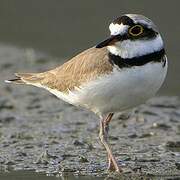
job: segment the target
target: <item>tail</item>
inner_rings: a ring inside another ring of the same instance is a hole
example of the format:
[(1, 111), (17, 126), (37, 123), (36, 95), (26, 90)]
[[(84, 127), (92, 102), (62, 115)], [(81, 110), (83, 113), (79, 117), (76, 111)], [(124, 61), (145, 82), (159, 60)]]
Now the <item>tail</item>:
[(16, 78), (8, 80), (5, 80), (6, 83), (21, 84), (29, 84), (34, 85), (36, 83), (40, 82), (42, 78), (43, 77), (39, 76), (39, 73), (15, 73)]

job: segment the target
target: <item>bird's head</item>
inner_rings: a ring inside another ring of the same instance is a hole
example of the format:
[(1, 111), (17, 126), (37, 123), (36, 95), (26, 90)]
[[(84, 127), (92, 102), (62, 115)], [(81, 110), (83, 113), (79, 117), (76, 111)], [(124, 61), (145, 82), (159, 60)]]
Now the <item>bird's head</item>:
[(163, 42), (160, 34), (159, 33), (157, 28), (153, 22), (149, 19), (144, 16), (135, 14), (127, 14), (122, 16), (115, 19), (109, 26), (110, 31), (111, 33), (109, 38), (103, 41), (96, 46), (96, 48), (102, 48), (106, 46), (108, 47), (109, 52), (115, 55), (121, 56), (123, 58), (132, 58), (145, 55), (151, 53), (158, 51), (159, 51), (164, 48)]

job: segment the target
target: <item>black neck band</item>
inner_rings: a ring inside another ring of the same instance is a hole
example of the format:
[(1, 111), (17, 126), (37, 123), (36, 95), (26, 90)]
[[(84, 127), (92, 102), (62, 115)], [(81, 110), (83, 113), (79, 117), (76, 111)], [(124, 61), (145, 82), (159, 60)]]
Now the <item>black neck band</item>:
[(149, 54), (137, 57), (131, 58), (123, 58), (117, 55), (113, 55), (112, 53), (109, 53), (109, 60), (111, 64), (119, 66), (119, 68), (122, 68), (136, 66), (141, 66), (146, 64), (150, 62), (160, 62), (164, 59), (162, 58), (165, 54), (165, 52), (164, 48), (159, 51), (154, 52)]

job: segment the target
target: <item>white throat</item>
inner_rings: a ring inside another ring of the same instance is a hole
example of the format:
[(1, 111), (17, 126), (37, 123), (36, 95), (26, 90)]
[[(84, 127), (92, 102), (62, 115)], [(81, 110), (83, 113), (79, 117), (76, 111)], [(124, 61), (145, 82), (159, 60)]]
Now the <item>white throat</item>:
[(133, 40), (135, 41), (129, 40), (125, 40), (121, 42), (116, 42), (114, 45), (108, 46), (108, 49), (112, 54), (120, 56), (123, 58), (130, 58), (137, 57), (158, 51), (162, 49), (164, 45), (162, 39), (160, 35), (159, 34), (156, 38), (147, 40)]

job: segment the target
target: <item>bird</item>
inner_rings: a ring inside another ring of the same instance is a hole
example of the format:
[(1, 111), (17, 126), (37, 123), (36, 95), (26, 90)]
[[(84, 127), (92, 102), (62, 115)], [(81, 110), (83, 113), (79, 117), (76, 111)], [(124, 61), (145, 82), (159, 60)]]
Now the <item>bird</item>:
[(109, 145), (108, 136), (109, 125), (115, 113), (130, 110), (135, 107), (146, 102), (149, 98), (153, 97), (160, 88), (164, 81), (167, 73), (168, 63), (163, 40), (156, 25), (148, 18), (142, 15), (136, 14), (124, 14), (112, 20), (109, 25), (110, 35), (109, 37), (92, 47), (76, 55), (62, 65), (44, 72), (36, 73), (15, 73), (16, 78), (4, 81), (7, 83), (23, 84), (30, 85), (45, 89), (59, 98), (75, 106), (85, 108), (95, 113), (100, 118), (99, 133), (99, 138), (107, 153), (108, 162), (107, 166), (107, 170), (122, 173), (123, 169), (119, 164), (116, 158), (114, 157), (111, 146)]

